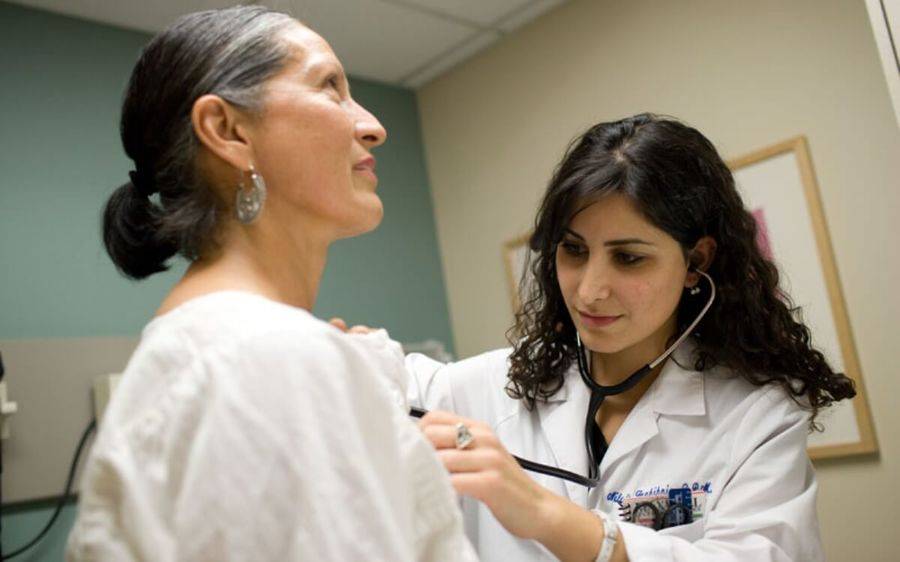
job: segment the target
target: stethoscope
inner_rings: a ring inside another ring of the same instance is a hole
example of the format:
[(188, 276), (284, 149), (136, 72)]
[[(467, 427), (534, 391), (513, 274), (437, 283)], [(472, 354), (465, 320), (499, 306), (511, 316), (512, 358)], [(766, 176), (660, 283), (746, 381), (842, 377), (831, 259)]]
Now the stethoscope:
[[(600, 484), (599, 466), (608, 448), (606, 440), (596, 421), (597, 412), (606, 397), (623, 393), (632, 388), (670, 356), (693, 331), (712, 306), (716, 295), (716, 286), (711, 277), (704, 272), (696, 270), (710, 285), (710, 296), (700, 312), (694, 320), (672, 344), (658, 357), (631, 375), (621, 383), (610, 386), (604, 386), (595, 382), (591, 376), (586, 352), (579, 336), (576, 331), (577, 355), (577, 365), (582, 379), (591, 392), (585, 424), (585, 444), (589, 458), (588, 475), (584, 476), (570, 471), (513, 456), (520, 466), (526, 470), (566, 480), (592, 489)], [(411, 416), (419, 418), (425, 415), (428, 411), (413, 407), (410, 411)]]

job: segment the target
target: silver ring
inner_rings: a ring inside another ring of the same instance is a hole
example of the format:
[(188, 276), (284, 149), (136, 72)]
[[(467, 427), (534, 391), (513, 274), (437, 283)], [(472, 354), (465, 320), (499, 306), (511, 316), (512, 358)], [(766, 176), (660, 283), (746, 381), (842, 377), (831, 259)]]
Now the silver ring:
[(467, 426), (461, 422), (456, 423), (456, 448), (460, 450), (465, 449), (471, 445), (474, 441), (474, 437)]

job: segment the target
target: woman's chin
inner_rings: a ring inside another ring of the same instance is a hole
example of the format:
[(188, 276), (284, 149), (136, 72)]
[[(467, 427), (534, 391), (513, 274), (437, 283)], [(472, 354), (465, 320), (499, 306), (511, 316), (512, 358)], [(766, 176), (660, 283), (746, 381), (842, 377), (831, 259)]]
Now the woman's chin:
[(364, 232), (370, 232), (379, 226), (383, 219), (384, 215), (384, 209), (383, 204), (379, 197), (376, 194), (372, 193), (372, 200), (367, 211), (368, 226)]
[(366, 201), (364, 206), (359, 211), (345, 230), (342, 237), (347, 238), (364, 234), (374, 230), (381, 224), (384, 214), (384, 210), (381, 201), (375, 194), (372, 194), (372, 200)]

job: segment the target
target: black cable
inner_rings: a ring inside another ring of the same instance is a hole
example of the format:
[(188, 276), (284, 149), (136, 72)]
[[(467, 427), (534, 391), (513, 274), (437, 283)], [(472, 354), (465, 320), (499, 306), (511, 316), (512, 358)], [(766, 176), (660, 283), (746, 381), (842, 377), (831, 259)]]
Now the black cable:
[[(0, 506), (2, 506), (2, 482), (3, 466), (2, 445), (0, 445)], [(2, 544), (2, 539), (0, 539), (0, 560), (4, 560)], [(0, 378), (2, 378), (2, 358), (0, 358)], [(2, 521), (0, 521), (0, 534), (2, 534)], [(0, 511), (2, 511), (1, 507)]]
[[(2, 506), (2, 482), (3, 466), (2, 445), (0, 445), (0, 506)], [(0, 380), (1, 382), (5, 374), (5, 369), (4, 364), (2, 358), (2, 354), (0, 354)], [(3, 551), (2, 544), (2, 539), (0, 539), (0, 560), (4, 559), (2, 552)], [(2, 533), (2, 522), (0, 522), (0, 533)]]
[[(589, 489), (597, 486), (600, 480), (588, 478), (581, 475), (563, 469), (542, 464), (512, 455), (518, 464), (525, 470), (563, 479), (586, 487)], [(411, 407), (409, 413), (410, 417), (421, 418), (428, 413), (428, 411), (417, 407)]]
[(52, 516), (42, 531), (32, 540), (24, 546), (3, 557), (2, 560), (8, 560), (23, 553), (31, 548), (43, 538), (53, 525), (58, 517), (63, 507), (71, 496), (71, 489), (80, 456), (85, 445), (90, 435), (96, 428), (96, 420), (92, 419), (82, 435), (78, 445), (70, 467), (63, 495), (60, 499)]

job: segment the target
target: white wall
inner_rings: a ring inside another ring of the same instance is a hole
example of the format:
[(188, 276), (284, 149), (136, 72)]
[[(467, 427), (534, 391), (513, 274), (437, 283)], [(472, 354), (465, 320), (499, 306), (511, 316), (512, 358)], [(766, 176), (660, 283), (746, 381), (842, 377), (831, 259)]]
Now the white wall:
[(706, 133), (727, 159), (802, 133), (808, 138), (881, 449), (880, 458), (819, 462), (821, 523), (829, 559), (895, 560), (900, 549), (900, 537), (895, 524), (900, 492), (893, 479), (900, 473), (900, 414), (894, 350), (898, 341), (893, 325), (900, 316), (900, 261), (898, 257), (900, 190), (900, 137), (862, 0), (724, 1), (576, 0), (559, 8), (418, 92), (456, 349), (462, 357), (501, 345), (512, 319), (501, 257), (501, 243), (527, 230), (545, 184), (569, 140), (592, 123), (648, 110), (678, 116)]

